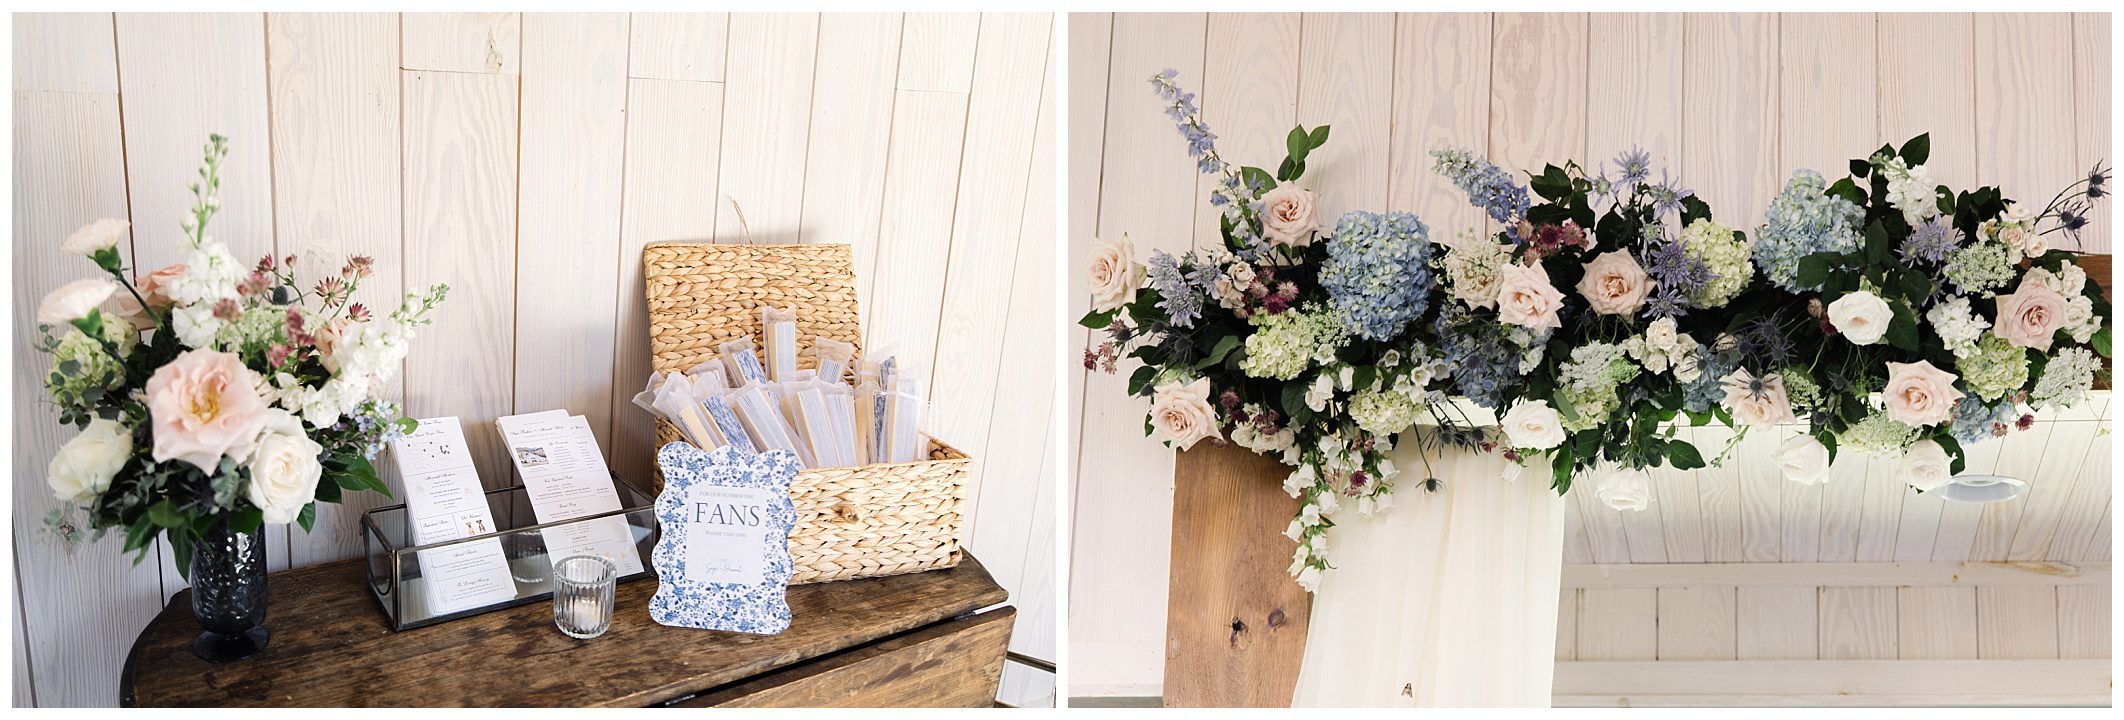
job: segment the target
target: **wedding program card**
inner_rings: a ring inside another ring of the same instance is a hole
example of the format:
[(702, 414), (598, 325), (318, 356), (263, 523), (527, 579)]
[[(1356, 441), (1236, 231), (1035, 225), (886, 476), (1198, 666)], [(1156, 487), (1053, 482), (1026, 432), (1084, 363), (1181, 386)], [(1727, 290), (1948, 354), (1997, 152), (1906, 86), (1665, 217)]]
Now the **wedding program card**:
[[(587, 420), (558, 409), (544, 412), (498, 418), (496, 422), (523, 483), (539, 524), (550, 523), (623, 509), (623, 505)], [(616, 516), (542, 531), (550, 557), (556, 560), (578, 554), (596, 554), (613, 562), (622, 576), (643, 570), (627, 518)]]
[(787, 540), (796, 519), (789, 488), (800, 466), (796, 454), (783, 450), (752, 454), (726, 446), (708, 452), (684, 442), (672, 442), (659, 449), (658, 461), (667, 481), (654, 506), (664, 532), (651, 555), (660, 583), (650, 602), (651, 619), (663, 625), (772, 635), (788, 629), (792, 617), (785, 593), (794, 568)]
[[(425, 545), (495, 532), (496, 526), (466, 444), (458, 417), (423, 419), (415, 431), (391, 441), (392, 455), (404, 480), (409, 521), (415, 544)], [(438, 549), (417, 551), (416, 558), (423, 574), (425, 604), (430, 615), (439, 615), (515, 599), (517, 591), (499, 538), (491, 538)]]

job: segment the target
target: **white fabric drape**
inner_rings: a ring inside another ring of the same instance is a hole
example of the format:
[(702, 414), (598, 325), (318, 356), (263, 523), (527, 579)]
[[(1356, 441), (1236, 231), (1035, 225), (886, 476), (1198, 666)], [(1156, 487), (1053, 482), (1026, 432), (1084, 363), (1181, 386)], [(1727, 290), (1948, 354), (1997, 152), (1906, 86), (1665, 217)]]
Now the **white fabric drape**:
[(1431, 460), (1430, 474), (1446, 482), (1437, 493), (1421, 487), (1425, 466), (1410, 442), (1394, 452), (1394, 463), (1401, 469), (1392, 509), (1366, 519), (1350, 509), (1340, 513), (1328, 533), (1331, 570), (1324, 575), (1311, 610), (1309, 634), (1293, 705), (1297, 707), (1546, 707), (1550, 704), (1560, 580), (1564, 501), (1549, 486), (1547, 467), (1529, 467), (1517, 481), (1501, 480), (1507, 463), (1499, 454), (1452, 451)]

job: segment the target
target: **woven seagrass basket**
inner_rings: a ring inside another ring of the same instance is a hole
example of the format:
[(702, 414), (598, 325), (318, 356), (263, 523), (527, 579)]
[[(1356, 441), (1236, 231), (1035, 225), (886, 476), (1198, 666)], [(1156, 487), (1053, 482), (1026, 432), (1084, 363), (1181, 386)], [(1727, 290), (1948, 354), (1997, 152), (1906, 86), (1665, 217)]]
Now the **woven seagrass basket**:
[[(806, 352), (817, 335), (862, 346), (850, 246), (830, 244), (766, 245), (652, 243), (643, 250), (652, 368), (664, 372), (681, 372), (715, 356), (718, 343), (747, 335), (760, 342), (758, 307), (794, 307), (798, 319), (799, 369), (816, 368), (816, 360)], [(967, 454), (932, 438), (927, 461), (803, 470), (791, 485), (798, 520), (788, 540), (794, 565), (791, 585), (918, 572), (957, 565), (964, 487), (971, 460)], [(675, 425), (657, 421), (657, 447), (684, 439)], [(664, 481), (659, 470), (654, 479), (659, 492)]]

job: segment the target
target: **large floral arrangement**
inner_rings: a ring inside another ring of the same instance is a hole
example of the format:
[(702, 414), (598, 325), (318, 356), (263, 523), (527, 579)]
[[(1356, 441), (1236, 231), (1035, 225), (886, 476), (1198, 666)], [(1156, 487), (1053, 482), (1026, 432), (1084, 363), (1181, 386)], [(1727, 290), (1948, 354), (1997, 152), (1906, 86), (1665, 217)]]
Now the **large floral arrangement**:
[(2067, 406), (2083, 398), (2109, 353), (2106, 301), (2049, 236), (2077, 237), (2087, 202), (2107, 195), (2108, 172), (2099, 166), (2040, 212), (2024, 212), (1991, 188), (1955, 195), (1927, 179), (1925, 137), (1852, 163), (1853, 178), (1834, 182), (1802, 169), (1778, 195), (1755, 239), (1714, 217), (1710, 207), (1641, 149), (1590, 169), (1570, 160), (1520, 178), (1466, 150), (1434, 151), (1434, 170), (1484, 211), (1493, 230), (1434, 231), (1411, 213), (1352, 212), (1327, 223), (1302, 181), (1308, 155), (1328, 141), (1329, 127), (1293, 129), (1275, 173), (1222, 158), (1193, 100), (1168, 70), (1150, 79), (1201, 172), (1216, 178), (1209, 202), (1219, 210), (1222, 245), (1174, 255), (1155, 250), (1139, 264), (1130, 239), (1095, 240), (1087, 268), (1093, 310), (1080, 322), (1108, 336), (1085, 353), (1086, 367), (1115, 373), (1123, 357), (1139, 360), (1126, 389), (1153, 402), (1144, 431), (1177, 448), (1229, 441), (1294, 467), (1283, 487), (1303, 503), (1286, 532), (1297, 544), (1290, 571), (1310, 590), (1328, 565), (1325, 532), (1344, 503), (1365, 514), (1386, 510), (1403, 472), (1388, 458), (1397, 444), (1416, 443), (1419, 458), (1446, 447), (1505, 455), (1511, 475), (1540, 462), (1558, 493), (1591, 476), (1603, 501), (1626, 510), (1645, 506), (1651, 467), (1696, 468), (1725, 460), (1738, 440), (1707, 454), (1676, 435), (1680, 423), (1756, 428), (1804, 419), (1810, 431), (1781, 447), (1777, 460), (1795, 482), (1822, 482), (1839, 447), (1902, 455), (1909, 484), (1930, 491), (1958, 472), (1963, 445), (2027, 424), (2024, 406)]
[(219, 167), (228, 149), (224, 138), (215, 135), (207, 146), (199, 180), (190, 186), (197, 202), (182, 223), (186, 260), (133, 278), (117, 247), (129, 230), (124, 220), (97, 220), (64, 240), (63, 251), (91, 260), (104, 276), (70, 282), (46, 296), (37, 311), (38, 349), (53, 356), (45, 387), (63, 423), (81, 429), (49, 462), (47, 481), (62, 505), (46, 523), (70, 540), (81, 515), (98, 538), (113, 528), (125, 534), (125, 549), (145, 555), (155, 537), (168, 537), (181, 573), (189, 573), (190, 548), (208, 531), (256, 532), (264, 523), (313, 525), (316, 501), (337, 502), (345, 491), (389, 492), (369, 461), (385, 440), (414, 426), (377, 393), (399, 368), (415, 330), (447, 293), (443, 284), (406, 297), (404, 306), (381, 317), (350, 297), (372, 271), (372, 260), (358, 255), (323, 273), (306, 292), (296, 278), (296, 255), (244, 265), (206, 231), (219, 206)]

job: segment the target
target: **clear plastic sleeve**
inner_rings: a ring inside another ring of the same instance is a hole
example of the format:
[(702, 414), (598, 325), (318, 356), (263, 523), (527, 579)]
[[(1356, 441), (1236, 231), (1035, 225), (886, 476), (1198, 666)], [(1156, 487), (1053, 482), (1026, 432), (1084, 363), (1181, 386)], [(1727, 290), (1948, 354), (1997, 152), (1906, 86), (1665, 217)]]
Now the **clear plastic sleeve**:
[(923, 458), (925, 449), (919, 430), (924, 408), (921, 381), (911, 378), (900, 378), (893, 392), (882, 396), (886, 403), (885, 432), (886, 456), (891, 463), (913, 462)]
[(821, 336), (814, 336), (813, 351), (817, 361), (818, 378), (833, 383), (845, 383), (847, 379), (847, 372), (854, 359), (855, 349), (853, 344), (834, 340)]
[(758, 447), (765, 451), (788, 450), (798, 455), (802, 467), (815, 467), (816, 460), (805, 445), (799, 442), (796, 433), (781, 411), (778, 401), (763, 384), (751, 384), (733, 391), (727, 396), (744, 426)]
[(727, 383), (734, 388), (750, 382), (768, 383), (769, 379), (756, 352), (754, 344), (750, 337), (740, 337), (720, 343), (718, 347), (720, 357), (727, 366)]
[(759, 309), (761, 321), (765, 363), (769, 379), (778, 382), (788, 380), (796, 368), (798, 348), (797, 341), (797, 318), (794, 308), (777, 308), (764, 306)]
[(724, 363), (717, 359), (711, 359), (697, 365), (686, 372), (696, 384), (708, 384), (718, 389), (729, 389), (728, 371)]

